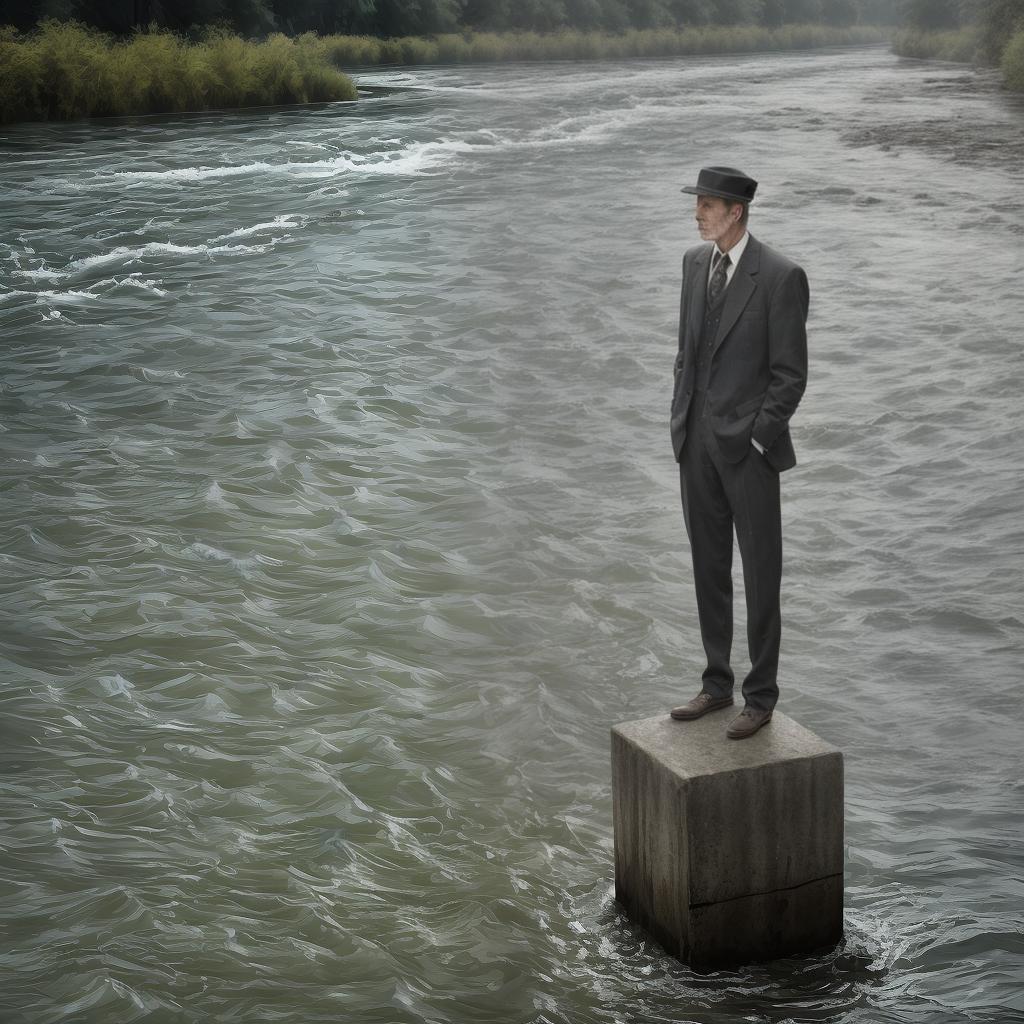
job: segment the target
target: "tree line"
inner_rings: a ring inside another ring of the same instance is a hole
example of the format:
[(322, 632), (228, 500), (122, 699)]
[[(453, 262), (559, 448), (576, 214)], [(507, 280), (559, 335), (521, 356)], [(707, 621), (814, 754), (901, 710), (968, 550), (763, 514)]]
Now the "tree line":
[(388, 38), (458, 32), (549, 32), (567, 29), (613, 32), (686, 26), (749, 24), (773, 27), (790, 24), (821, 24), (837, 26), (894, 24), (898, 19), (894, 0), (5, 0), (0, 21), (26, 32), (44, 18), (72, 19), (120, 37), (152, 24), (196, 39), (209, 27), (218, 27), (252, 38), (280, 32), (293, 36), (310, 30), (319, 34), (365, 35)]
[(1004, 84), (1010, 89), (1024, 91), (1024, 0), (904, 0), (904, 27), (893, 37), (893, 50), (904, 56), (977, 63), (1001, 68)]
[(905, 0), (903, 21), (906, 27), (914, 31), (926, 33), (951, 33), (959, 31), (974, 49), (974, 55), (980, 62), (995, 65), (1000, 63), (1008, 43), (1014, 35), (1024, 30), (1024, 0)]

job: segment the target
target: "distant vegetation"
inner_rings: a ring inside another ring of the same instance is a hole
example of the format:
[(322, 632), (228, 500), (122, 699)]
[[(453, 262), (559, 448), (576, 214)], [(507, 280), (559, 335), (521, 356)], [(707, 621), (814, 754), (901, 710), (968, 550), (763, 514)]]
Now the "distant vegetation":
[(1024, 0), (907, 0), (905, 8), (906, 25), (893, 36), (893, 50), (903, 56), (975, 63), (1001, 68), (1005, 85), (1011, 89), (1024, 90)]
[(843, 27), (859, 24), (894, 24), (895, 0), (3, 0), (1, 20), (25, 32), (47, 17), (77, 21), (122, 37), (150, 24), (194, 37), (213, 24), (245, 37), (261, 38), (278, 31), (293, 37), (309, 30), (323, 36), (335, 34), (389, 38), (471, 32), (553, 32), (565, 29), (618, 33), (628, 30), (745, 24), (777, 27), (787, 24), (820, 24)]
[(930, 30), (907, 28), (897, 31), (893, 37), (893, 48), (896, 53), (907, 57), (969, 63), (974, 60), (979, 47), (980, 33), (976, 26), (966, 26), (958, 29)]
[(866, 20), (882, 20), (887, 0), (113, 0), (4, 0), (4, 25), (0, 25), (0, 122), (198, 110), (354, 99), (357, 91), (345, 71), (368, 65), (642, 57), (794, 49), (884, 41), (889, 33)]
[(1024, 92), (1024, 31), (1018, 30), (1013, 36), (1003, 52), (1001, 63), (1004, 77), (1004, 84), (1011, 89)]
[(276, 33), (260, 44), (248, 41), (219, 29), (193, 44), (169, 32), (138, 33), (124, 43), (82, 24), (47, 21), (23, 39), (10, 26), (0, 27), (0, 118), (1, 122), (178, 111), (354, 99), (357, 91), (351, 79), (329, 62), (325, 42), (309, 32), (294, 39)]
[(79, 23), (46, 20), (33, 32), (21, 36), (10, 26), (0, 28), (0, 122), (198, 110), (355, 99), (355, 85), (339, 68), (386, 64), (470, 63), (507, 60), (615, 58), (792, 49), (883, 41), (885, 31), (866, 26), (787, 25), (775, 29), (749, 25), (674, 29), (630, 30), (617, 34), (565, 30), (553, 33), (473, 33), (382, 39), (370, 36), (318, 36), (310, 31), (293, 38), (276, 32), (262, 42), (247, 41), (220, 27), (206, 30), (195, 43), (169, 30), (138, 31), (124, 41)]
[(430, 38), (408, 37), (385, 39), (363, 36), (326, 36), (324, 42), (333, 60), (341, 67), (378, 64), (426, 64), (471, 63), (524, 60), (603, 59), (802, 49), (834, 45), (848, 45), (886, 41), (891, 33), (874, 26), (783, 25), (775, 29), (757, 25), (707, 26), (686, 28), (630, 29), (617, 33), (565, 29), (548, 33), (529, 32), (441, 34)]

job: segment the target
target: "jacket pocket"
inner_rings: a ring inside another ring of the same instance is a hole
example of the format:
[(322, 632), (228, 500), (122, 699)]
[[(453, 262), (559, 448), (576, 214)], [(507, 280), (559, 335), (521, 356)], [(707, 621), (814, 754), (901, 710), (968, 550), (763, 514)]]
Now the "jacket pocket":
[(734, 409), (732, 418), (737, 419), (741, 418), (746, 415), (759, 409), (763, 403), (763, 395), (742, 403)]

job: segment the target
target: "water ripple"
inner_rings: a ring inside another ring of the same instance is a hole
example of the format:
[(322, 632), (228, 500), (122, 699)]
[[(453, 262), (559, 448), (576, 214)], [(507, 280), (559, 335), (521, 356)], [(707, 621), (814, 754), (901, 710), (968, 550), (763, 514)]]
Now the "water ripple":
[[(728, 58), (375, 71), (361, 84), (383, 87), (356, 105), (11, 127), (0, 263), (2, 477), (0, 759), (0, 919), (7, 934), (0, 1016), (15, 1022), (238, 1020), (650, 1024), (1023, 1022), (1019, 666), (1024, 628), (1021, 446), (1014, 431), (1022, 379), (1018, 235), (1022, 229), (1020, 112), (981, 75), (899, 61), (876, 50)], [(613, 899), (609, 725), (661, 712), (691, 692), (701, 669), (686, 546), (667, 428), (680, 254), (695, 238), (678, 186), (715, 152), (758, 171), (754, 231), (806, 264), (812, 281), (811, 384), (793, 426), (801, 465), (785, 479), (784, 709), (846, 751), (846, 932), (836, 950), (733, 972), (691, 973), (627, 920)], [(971, 145), (982, 133), (1002, 140), (1000, 154)]]

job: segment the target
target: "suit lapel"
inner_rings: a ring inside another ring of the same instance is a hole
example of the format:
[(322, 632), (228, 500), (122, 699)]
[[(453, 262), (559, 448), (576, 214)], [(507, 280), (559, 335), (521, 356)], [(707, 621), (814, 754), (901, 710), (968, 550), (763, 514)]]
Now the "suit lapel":
[(701, 325), (705, 311), (709, 263), (713, 245), (709, 245), (694, 258), (692, 276), (688, 306), (688, 335), (691, 347), (695, 347), (701, 332)]
[(745, 307), (757, 286), (756, 278), (759, 271), (760, 255), (760, 244), (751, 234), (739, 263), (736, 267), (731, 281), (726, 289), (722, 312), (712, 352), (714, 353), (732, 328)]

